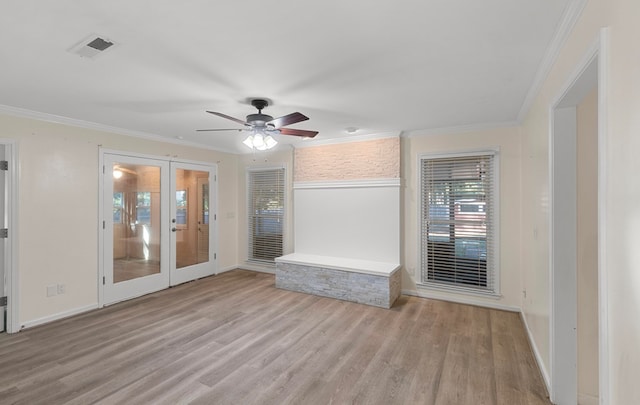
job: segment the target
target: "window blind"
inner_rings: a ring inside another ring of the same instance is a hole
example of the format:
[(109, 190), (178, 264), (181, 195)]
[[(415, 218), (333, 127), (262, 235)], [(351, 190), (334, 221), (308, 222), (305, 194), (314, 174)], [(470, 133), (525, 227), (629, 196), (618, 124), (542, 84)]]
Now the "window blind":
[(284, 168), (252, 169), (248, 171), (248, 211), (248, 261), (259, 262), (273, 265), (276, 257), (283, 256), (283, 222), (284, 218), (285, 174)]
[(495, 154), (480, 154), (421, 159), (421, 261), (422, 283), (457, 289), (497, 293), (495, 256), (495, 184)]

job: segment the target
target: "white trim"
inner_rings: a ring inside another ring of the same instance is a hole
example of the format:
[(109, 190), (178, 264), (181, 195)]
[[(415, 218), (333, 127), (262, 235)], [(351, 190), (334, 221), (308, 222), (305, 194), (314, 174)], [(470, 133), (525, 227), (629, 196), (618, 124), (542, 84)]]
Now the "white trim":
[(480, 156), (491, 155), (498, 156), (500, 152), (500, 146), (494, 146), (496, 147), (476, 148), (458, 150), (438, 152), (430, 152), (418, 153), (418, 164), (421, 160), (426, 159), (451, 158), (459, 157), (474, 156)]
[(433, 128), (429, 128), (404, 131), (401, 136), (408, 138), (422, 137), (442, 135), (460, 134), (465, 133), (504, 128), (516, 127), (522, 124), (518, 121), (512, 120), (510, 121), (492, 122), (455, 126)]
[(610, 66), (610, 28), (602, 28), (600, 32), (598, 62), (598, 280), (599, 364), (599, 393), (601, 405), (607, 405), (611, 403), (610, 359), (609, 354), (609, 301), (607, 257), (607, 198), (608, 194), (607, 169), (609, 162), (607, 156), (608, 129), (609, 79), (611, 73)]
[(269, 164), (250, 166), (246, 166), (246, 171), (259, 171), (276, 169), (281, 168), (287, 170), (287, 164), (285, 163), (272, 163), (274, 164)]
[[(554, 117), (556, 110), (561, 108), (563, 99), (574, 87), (578, 88), (580, 80), (592, 63), (598, 63), (597, 85), (598, 89), (598, 256), (598, 282), (599, 374), (599, 392), (601, 404), (610, 404), (610, 392), (608, 338), (608, 300), (606, 258), (606, 205), (607, 179), (606, 175), (607, 109), (607, 99), (609, 88), (608, 79), (609, 73), (609, 28), (603, 28), (570, 75), (553, 100), (549, 107), (549, 227), (550, 231), (549, 250), (550, 306), (550, 328), (549, 332), (551, 377), (550, 382), (550, 387), (559, 386), (566, 387), (566, 384), (555, 381), (554, 372), (556, 358), (555, 325), (556, 309), (554, 305), (555, 278), (554, 265), (554, 210), (553, 206), (554, 196), (554, 137), (555, 126)], [(550, 390), (550, 396), (552, 401), (556, 399), (556, 393)]]
[(84, 313), (89, 311), (94, 310), (99, 308), (97, 303), (92, 304), (57, 313), (33, 320), (25, 322), (22, 327), (23, 329), (30, 328), (66, 318)]
[(578, 396), (578, 404), (583, 405), (598, 405), (599, 403), (599, 398), (594, 396), (579, 393)]
[(275, 264), (274, 266), (270, 266), (260, 265), (256, 263), (248, 262), (245, 261), (243, 264), (238, 266), (237, 268), (243, 270), (247, 270), (265, 273), (271, 274), (275, 274)]
[(543, 378), (548, 394), (550, 391), (550, 387), (551, 387), (549, 374), (547, 370), (544, 366), (543, 360), (537, 345), (536, 345), (530, 328), (525, 315), (522, 311), (521, 314), (521, 318), (525, 327), (529, 343), (534, 355), (535, 360)]
[(523, 102), (517, 117), (517, 121), (520, 125), (525, 118), (545, 82), (547, 77), (560, 54), (562, 48), (572, 31), (588, 1), (589, 0), (571, 0), (566, 6), (560, 23), (538, 69), (531, 86)]
[(519, 307), (515, 306), (489, 302), (481, 300), (477, 300), (460, 296), (443, 295), (439, 294), (434, 291), (427, 291), (411, 289), (402, 289), (401, 293), (404, 295), (414, 296), (418, 297), (450, 302), (461, 304), (470, 305), (506, 311), (515, 312), (520, 312), (521, 310)]
[(315, 181), (299, 181), (293, 183), (293, 189), (315, 189), (338, 188), (354, 188), (377, 187), (401, 187), (401, 178), (388, 178), (386, 179), (368, 179), (346, 180)]
[(299, 149), (319, 146), (340, 144), (358, 142), (366, 141), (389, 138), (396, 138), (400, 137), (400, 131), (394, 131), (392, 132), (373, 133), (371, 134), (350, 136), (337, 138), (313, 140), (301, 142), (292, 146), (296, 149)]
[(238, 151), (216, 147), (210, 145), (194, 142), (181, 140), (174, 138), (162, 136), (141, 131), (138, 131), (116, 127), (67, 117), (46, 113), (21, 108), (0, 104), (0, 113), (25, 118), (82, 128), (127, 136), (159, 142), (188, 146), (204, 149), (234, 154), (238, 154)]
[(100, 146), (98, 148), (98, 158), (99, 162), (97, 175), (99, 183), (98, 186), (98, 215), (97, 222), (98, 244), (98, 274), (97, 285), (98, 307), (102, 307), (105, 305), (104, 300), (104, 285), (102, 281), (105, 277), (104, 262), (104, 232), (102, 223), (105, 219), (104, 210), (104, 180), (103, 171), (105, 166), (104, 157), (109, 151)]
[[(472, 296), (493, 299), (498, 300), (504, 298), (499, 291), (495, 292), (490, 290), (485, 290), (478, 288), (459, 286), (455, 284), (448, 284), (433, 282), (423, 282), (419, 281), (416, 284), (420, 289), (434, 291)], [(421, 279), (421, 274), (419, 274), (419, 275)]]
[(19, 241), (19, 188), (20, 168), (18, 154), (18, 143), (14, 140), (1, 139), (0, 143), (5, 146), (5, 157), (8, 161), (8, 174), (5, 180), (5, 192), (8, 193), (8, 197), (5, 201), (5, 209), (8, 214), (5, 219), (7, 228), (9, 229), (9, 236), (6, 241), (5, 262), (5, 277), (6, 283), (5, 288), (7, 293), (8, 305), (6, 309), (6, 317), (7, 333), (15, 333), (20, 331), (19, 306), (20, 301), (19, 296), (20, 289), (19, 256), (19, 251), (18, 247)]
[(573, 403), (577, 401), (577, 260), (576, 252), (577, 246), (575, 207), (577, 203), (576, 180), (576, 107), (557, 108), (556, 102), (549, 110), (549, 232), (549, 293), (550, 322), (549, 329), (551, 389), (549, 393), (552, 402), (565, 403)]
[(317, 267), (357, 273), (369, 274), (388, 278), (401, 268), (400, 264), (396, 263), (389, 263), (349, 258), (315, 255), (300, 253), (292, 253), (287, 255), (282, 256), (275, 259), (276, 264), (282, 263), (313, 267)]
[(228, 266), (218, 269), (218, 271), (215, 275), (220, 274), (230, 271), (235, 270), (241, 268), (237, 265), (230, 265), (232, 266)]
[(179, 158), (175, 156), (167, 156), (148, 154), (123, 150), (119, 149), (115, 149), (105, 148), (99, 145), (99, 149), (100, 153), (105, 154), (119, 155), (119, 156), (136, 158), (157, 160), (158, 161), (164, 161), (172, 163), (181, 163), (197, 165), (204, 166), (213, 166), (217, 167), (217, 166), (220, 161), (210, 162), (203, 161), (199, 160), (195, 160)]

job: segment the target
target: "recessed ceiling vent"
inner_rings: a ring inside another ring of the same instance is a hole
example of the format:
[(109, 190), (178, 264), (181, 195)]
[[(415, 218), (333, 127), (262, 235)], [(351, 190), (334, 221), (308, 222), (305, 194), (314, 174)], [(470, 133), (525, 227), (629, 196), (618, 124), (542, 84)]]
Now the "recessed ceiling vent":
[(84, 58), (94, 58), (103, 53), (114, 45), (114, 42), (108, 39), (92, 34), (76, 44), (71, 48), (70, 47), (69, 52), (76, 54)]

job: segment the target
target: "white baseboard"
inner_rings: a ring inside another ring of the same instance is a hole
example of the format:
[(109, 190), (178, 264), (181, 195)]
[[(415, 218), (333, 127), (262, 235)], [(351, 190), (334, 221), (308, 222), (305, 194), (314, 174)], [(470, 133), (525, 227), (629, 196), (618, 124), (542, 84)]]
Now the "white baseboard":
[(229, 266), (219, 269), (216, 274), (219, 274), (227, 272), (233, 270), (237, 269), (240, 267), (237, 265), (231, 265), (233, 266)]
[(246, 262), (242, 264), (237, 266), (238, 269), (242, 269), (260, 272), (272, 274), (275, 274), (275, 267), (262, 266), (257, 264), (249, 263)]
[(97, 303), (96, 303), (82, 307), (76, 308), (66, 311), (44, 317), (29, 321), (24, 322), (20, 330), (33, 327), (66, 318), (86, 312), (97, 309), (99, 308)]
[(551, 392), (550, 377), (548, 372), (544, 366), (544, 363), (541, 356), (537, 346), (534, 341), (532, 333), (527, 322), (526, 317), (522, 311), (520, 314), (526, 331), (530, 346), (534, 354), (535, 359), (542, 376), (547, 389), (547, 393), (550, 394)]
[(520, 312), (521, 310), (519, 307), (511, 306), (498, 303), (489, 302), (481, 300), (477, 300), (472, 298), (445, 296), (430, 292), (424, 291), (402, 289), (401, 293), (405, 295), (415, 296), (423, 298), (426, 298), (452, 302), (462, 304), (478, 306), (494, 309), (503, 310), (513, 312)]
[(578, 397), (578, 405), (599, 405), (599, 398), (594, 396), (585, 394), (580, 394), (579, 392)]

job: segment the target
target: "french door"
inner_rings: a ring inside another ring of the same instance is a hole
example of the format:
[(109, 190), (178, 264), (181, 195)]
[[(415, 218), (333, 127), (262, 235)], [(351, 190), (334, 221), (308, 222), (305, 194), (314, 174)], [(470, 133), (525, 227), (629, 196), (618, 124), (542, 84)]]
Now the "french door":
[(171, 271), (170, 284), (174, 285), (213, 274), (214, 270), (215, 257), (213, 239), (215, 233), (211, 231), (215, 218), (211, 186), (211, 180), (215, 175), (211, 167), (193, 164), (173, 162), (171, 166), (171, 181), (172, 187), (171, 210), (171, 259)]
[(132, 298), (215, 273), (215, 232), (210, 232), (210, 228), (214, 230), (215, 208), (215, 199), (210, 185), (215, 177), (215, 167), (140, 157), (103, 153), (103, 188), (102, 289), (102, 303), (108, 304)]

